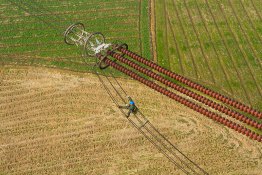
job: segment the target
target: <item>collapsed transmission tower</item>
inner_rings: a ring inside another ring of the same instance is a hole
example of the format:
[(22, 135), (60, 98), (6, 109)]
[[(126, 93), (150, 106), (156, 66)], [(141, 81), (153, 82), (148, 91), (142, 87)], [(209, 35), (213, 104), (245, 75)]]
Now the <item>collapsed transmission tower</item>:
[[(73, 24), (62, 18), (33, 1), (29, 0), (25, 1), (19, 0), (14, 1), (8, 0), (10, 2), (43, 22), (63, 34), (65, 43), (69, 45), (75, 45), (78, 47), (84, 62), (87, 63), (89, 57), (93, 57), (93, 66), (91, 67), (93, 71), (98, 77), (110, 97), (117, 106), (121, 103), (127, 104), (124, 98), (127, 94), (118, 82), (117, 80), (108, 67), (110, 66), (144, 83), (144, 82), (150, 85), (154, 85), (154, 83), (142, 77), (130, 70), (115, 62), (107, 57), (115, 53), (116, 53), (118, 49), (123, 48), (128, 49), (128, 44), (116, 42), (114, 43), (105, 43), (105, 39), (102, 33), (98, 32), (90, 33), (86, 32), (83, 24), (78, 22)], [(142, 134), (163, 154), (167, 157), (169, 161), (173, 163), (178, 173), (192, 174), (209, 174), (192, 161), (162, 135), (150, 122), (139, 109), (138, 113), (125, 118)], [(119, 109), (125, 116), (127, 116), (125, 110)], [(109, 74), (104, 72), (107, 68)], [(105, 78), (100, 77), (102, 73)], [(158, 87), (156, 88), (160, 89), (163, 87)], [(121, 56), (125, 55), (123, 52)], [(99, 70), (101, 73), (98, 73)]]

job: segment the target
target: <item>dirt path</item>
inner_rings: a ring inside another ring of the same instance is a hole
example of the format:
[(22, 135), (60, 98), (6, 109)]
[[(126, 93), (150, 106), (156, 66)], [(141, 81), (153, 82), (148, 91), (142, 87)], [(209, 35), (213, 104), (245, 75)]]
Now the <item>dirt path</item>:
[[(113, 105), (111, 100), (97, 78), (93, 74), (78, 73), (41, 68), (27, 67), (5, 68), (2, 75), (2, 83), (0, 87), (0, 166), (0, 173), (39, 174), (45, 173), (72, 174), (82, 173), (87, 174), (181, 174), (154, 146), (135, 130), (124, 147), (120, 148), (132, 131), (132, 126), (128, 122), (124, 133), (126, 121), (118, 109)], [(262, 144), (252, 140), (201, 115), (139, 83), (120, 79), (120, 83), (129, 95), (133, 97), (139, 107), (154, 126), (162, 133), (179, 149), (187, 156), (210, 174), (259, 174), (262, 167), (261, 162)], [(125, 139), (121, 140), (122, 134)]]

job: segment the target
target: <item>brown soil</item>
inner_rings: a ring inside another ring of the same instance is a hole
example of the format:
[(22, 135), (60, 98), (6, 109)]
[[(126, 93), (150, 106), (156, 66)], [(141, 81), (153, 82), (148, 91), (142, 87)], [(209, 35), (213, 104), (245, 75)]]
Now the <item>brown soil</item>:
[[(0, 72), (0, 163), (0, 172), (6, 174), (12, 173), (25, 174), (52, 174), (74, 174), (78, 173), (91, 174), (181, 174), (178, 170), (148, 141), (135, 129), (127, 144), (122, 147), (134, 127), (128, 122), (124, 133), (126, 119), (112, 102), (96, 76), (91, 74), (77, 73), (52, 69), (28, 67), (5, 68), (1, 67)], [(187, 156), (210, 174), (260, 174), (262, 165), (261, 158), (262, 144), (232, 130), (160, 94), (140, 83), (123, 79), (117, 79), (129, 95), (136, 101), (138, 106), (153, 125)]]

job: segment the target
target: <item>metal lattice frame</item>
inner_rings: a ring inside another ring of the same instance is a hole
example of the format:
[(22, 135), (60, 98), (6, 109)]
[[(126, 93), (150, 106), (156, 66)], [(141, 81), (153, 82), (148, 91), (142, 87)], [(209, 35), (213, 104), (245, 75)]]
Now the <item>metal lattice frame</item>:
[(113, 45), (112, 43), (109, 44), (105, 43), (105, 39), (103, 34), (100, 32), (89, 33), (85, 31), (85, 28), (83, 24), (78, 22), (79, 23), (75, 23), (69, 26), (64, 33), (64, 40), (66, 44), (70, 45), (77, 44), (78, 46), (82, 46), (87, 56), (94, 57), (101, 53), (103, 51), (104, 51), (109, 47)]

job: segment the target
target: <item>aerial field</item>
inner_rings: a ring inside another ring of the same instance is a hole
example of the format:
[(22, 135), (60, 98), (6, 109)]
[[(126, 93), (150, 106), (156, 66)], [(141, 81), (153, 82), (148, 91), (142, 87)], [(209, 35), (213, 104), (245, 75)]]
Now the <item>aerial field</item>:
[[(84, 63), (76, 46), (70, 46), (65, 43), (61, 34), (54, 29), (28, 13), (7, 1), (1, 2), (1, 12), (0, 19), (1, 23), (0, 32), (0, 36), (1, 40), (0, 47), (1, 60), (2, 64), (9, 64), (30, 65), (54, 67), (65, 69), (70, 69), (80, 71), (90, 71), (89, 67)], [(148, 21), (149, 4), (147, 0), (127, 0), (123, 1), (103, 0), (89, 1), (85, 0), (81, 1), (49, 1), (41, 0), (36, 2), (50, 11), (72, 23), (79, 22), (83, 23), (87, 32), (91, 33), (99, 31), (104, 34), (107, 43), (118, 40), (127, 43), (132, 50), (149, 59), (151, 58), (151, 54), (149, 42), (149, 19)], [(37, 14), (41, 18), (49, 22), (60, 30), (65, 31), (70, 24), (65, 24), (66, 28), (58, 26), (51, 16), (44, 13), (37, 13), (33, 10), (28, 11)], [(41, 9), (33, 4), (32, 7), (35, 8)], [(20, 6), (27, 9), (25, 5)], [(58, 22), (63, 22), (60, 18)], [(90, 62), (95, 62), (91, 58)]]
[[(5, 67), (1, 69), (0, 106), (0, 174), (77, 174), (165, 174), (182, 174), (179, 170), (130, 124), (114, 105), (96, 76), (89, 73), (79, 73), (47, 68), (21, 67)], [(119, 82), (130, 96), (135, 100), (140, 109), (155, 127), (172, 143), (194, 162), (211, 174), (236, 174), (245, 173), (258, 174), (261, 170), (261, 156), (262, 144), (232, 130), (180, 104), (176, 103), (172, 100), (137, 82), (118, 78)]]
[[(247, 113), (247, 107), (237, 110), (223, 100), (212, 98), (194, 88), (186, 86), (184, 82), (172, 79), (162, 72), (153, 76), (138, 74), (166, 88), (171, 92), (189, 100), (188, 104), (173, 98), (175, 101), (157, 92), (116, 70), (111, 65), (106, 71), (111, 70), (123, 88), (135, 101), (140, 110), (163, 135), (182, 152), (198, 165), (210, 174), (261, 174), (262, 152), (261, 136), (256, 138), (255, 133), (262, 136), (262, 116), (259, 111), (262, 107), (262, 12), (262, 6), (260, 0), (156, 0), (152, 1), (144, 0), (91, 0), (71, 1), (37, 0), (36, 2), (61, 17), (72, 23), (79, 22), (84, 23), (87, 33), (100, 32), (104, 34), (107, 43), (118, 41), (128, 44), (131, 51), (197, 83), (257, 110)], [(92, 57), (83, 57), (89, 62), (86, 64), (77, 47), (65, 44), (61, 33), (36, 18), (42, 18), (63, 32), (70, 24), (56, 17), (39, 12), (34, 16), (4, 0), (0, 8), (0, 132), (0, 174), (77, 174), (182, 174), (181, 170), (175, 166), (130, 124), (113, 103), (97, 77), (91, 71), (91, 65), (95, 65)], [(198, 111), (190, 102), (206, 109), (224, 118), (219, 122), (216, 118), (210, 119), (204, 110)], [(182, 86), (174, 90), (167, 82), (169, 79)], [(191, 94), (199, 95), (200, 101), (184, 92), (183, 87), (187, 87)], [(240, 131), (234, 128), (237, 124), (251, 130)], [(161, 82), (152, 79), (160, 75), (168, 79)], [(155, 72), (154, 68), (132, 60), (137, 63)], [(32, 10), (35, 5), (30, 8), (23, 6), (25, 1), (19, 1), (26, 10)], [(226, 120), (232, 121), (235, 125), (225, 124)], [(119, 60), (117, 64), (130, 68)], [(204, 98), (212, 99), (213, 106), (209, 103)], [(228, 113), (234, 109), (240, 114)], [(131, 70), (138, 70), (137, 64)]]
[(205, 0), (155, 0), (155, 24), (156, 32), (155, 36), (156, 44), (156, 55), (154, 59), (162, 66), (188, 78), (202, 85), (220, 93), (226, 95), (258, 110), (262, 110), (262, 54), (261, 50), (262, 42), (262, 3), (258, 0), (213, 0), (209, 1)]

